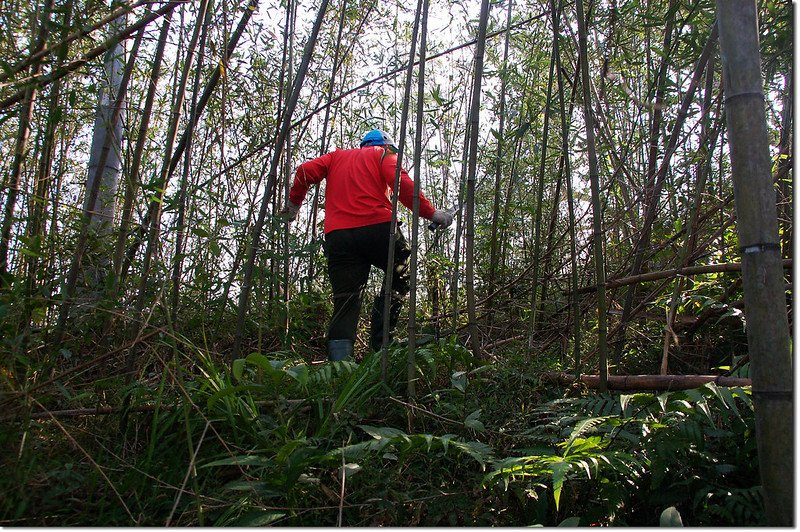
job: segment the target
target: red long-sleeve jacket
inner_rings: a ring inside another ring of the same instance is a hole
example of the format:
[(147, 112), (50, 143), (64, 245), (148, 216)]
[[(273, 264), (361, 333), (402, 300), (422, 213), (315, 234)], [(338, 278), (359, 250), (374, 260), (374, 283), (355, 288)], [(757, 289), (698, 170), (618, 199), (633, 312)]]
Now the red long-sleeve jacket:
[[(359, 227), (391, 221), (391, 194), (394, 184), (397, 155), (383, 146), (368, 146), (358, 149), (336, 150), (302, 164), (297, 170), (288, 198), (295, 205), (301, 205), (310, 186), (326, 179), (325, 221), (324, 230), (326, 234), (334, 230)], [(412, 209), (414, 184), (405, 169), (401, 168), (399, 201), (408, 208)], [(420, 191), (419, 215), (430, 220), (435, 209)]]

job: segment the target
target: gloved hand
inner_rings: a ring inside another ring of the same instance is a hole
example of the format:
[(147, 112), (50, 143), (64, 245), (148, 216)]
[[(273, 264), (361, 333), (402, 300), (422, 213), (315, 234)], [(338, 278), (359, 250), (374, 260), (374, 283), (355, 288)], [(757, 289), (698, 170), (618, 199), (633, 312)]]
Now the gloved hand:
[(286, 222), (290, 222), (294, 220), (299, 212), (300, 206), (293, 204), (291, 201), (287, 200), (285, 207), (277, 215), (286, 221)]
[(454, 219), (453, 215), (449, 212), (442, 210), (436, 210), (432, 216), (431, 221), (439, 225), (440, 228), (445, 228), (451, 225)]

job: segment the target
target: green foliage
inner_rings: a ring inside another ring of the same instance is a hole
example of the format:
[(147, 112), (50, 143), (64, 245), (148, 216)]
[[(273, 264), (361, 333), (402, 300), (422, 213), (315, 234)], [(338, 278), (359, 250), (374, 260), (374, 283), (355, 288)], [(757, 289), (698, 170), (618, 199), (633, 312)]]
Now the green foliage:
[[(133, 105), (121, 148), (123, 192), (133, 192), (131, 227), (121, 228), (117, 211), (109, 238), (93, 234), (79, 277), (79, 290), (62, 344), (52, 343), (64, 286), (84, 220), (82, 205), (92, 119), (104, 72), (100, 58), (37, 88), (27, 147), (20, 151), (19, 196), (5, 205), (10, 259), (0, 274), (0, 397), (3, 407), (0, 525), (82, 526), (334, 525), (409, 526), (630, 525), (745, 526), (765, 523), (749, 391), (708, 386), (687, 392), (577, 395), (540, 383), (540, 374), (564, 366), (575, 320), (581, 320), (583, 353), (589, 358), (597, 331), (592, 282), (587, 150), (574, 69), (576, 40), (567, 30), (558, 35), (568, 138), (560, 139), (559, 99), (546, 100), (553, 22), (545, 3), (513, 4), (508, 63), (503, 63), (505, 33), (487, 39), (475, 197), (474, 279), (464, 279), (455, 228), (419, 235), (418, 313), (423, 327), (449, 326), (451, 282), (461, 307), (468, 280), (477, 291), (480, 340), (487, 345), (487, 360), (475, 360), (461, 332), (416, 348), (417, 397), (406, 400), (407, 346), (392, 345), (384, 378), (380, 357), (370, 354), (356, 362), (323, 363), (331, 300), (321, 245), (323, 203), (311, 213), (312, 190), (291, 229), (273, 217), (261, 233), (247, 321), (235, 324), (237, 298), (259, 208), (280, 209), (291, 168), (327, 149), (353, 146), (368, 127), (401, 130), (401, 86), (413, 21), (411, 12), (386, 2), (348, 3), (340, 32), (335, 5), (324, 23), (300, 100), (280, 175), (264, 174), (298, 58), (282, 54), (284, 22), (298, 19), (285, 44), (302, 49), (308, 13), (284, 17), (285, 1), (271, 17), (254, 17), (231, 60), (219, 69), (225, 41), (242, 10), (213, 2), (203, 26), (196, 26), (194, 2), (176, 7), (161, 75), (178, 75), (185, 64), (197, 66), (197, 90), (203, 91), (212, 72), (225, 74), (195, 125), (183, 197), (183, 158), (168, 185), (158, 183), (176, 95), (159, 85), (142, 155), (133, 153), (153, 66), (153, 42), (146, 39), (125, 96)], [(691, 73), (715, 19), (714, 2), (597, 2), (588, 13), (590, 70), (596, 73), (597, 147), (604, 194), (602, 213), (608, 278), (627, 276), (646, 213), (657, 212), (642, 271), (668, 270), (686, 259), (694, 265), (736, 262), (739, 246), (721, 92), (721, 63), (716, 56), (681, 130), (671, 136)], [(461, 202), (473, 55), (463, 44), (476, 37), (475, 4), (459, 1), (431, 4), (431, 18), (447, 21), (447, 31), (432, 30), (424, 93), (424, 131), (407, 130), (404, 160), (435, 207)], [(738, 271), (683, 278), (669, 369), (689, 374), (716, 368), (744, 377), (750, 372)], [(67, 63), (88, 53), (109, 34), (107, 2), (63, 2), (48, 13), (36, 2), (12, 2), (16, 8), (0, 10), (0, 67), (5, 97), (29, 87), (31, 67), (16, 69), (35, 47), (40, 16), (51, 15), (42, 72), (59, 72), (59, 53)], [(784, 97), (792, 59), (792, 15), (783, 1), (758, 3), (767, 126), (775, 143), (789, 130)], [(676, 279), (641, 283), (616, 373), (654, 373), (661, 358), (664, 320)], [(8, 155), (18, 150), (22, 105), (0, 112), (0, 141)], [(779, 180), (780, 235), (791, 233), (791, 173)], [(670, 163), (662, 193), (651, 206), (648, 164)], [(120, 281), (104, 275), (117, 235), (126, 249)], [(573, 317), (567, 275), (578, 278), (583, 314)], [(542, 295), (535, 331), (528, 331), (531, 289)], [(205, 30), (193, 62), (184, 55), (194, 27)], [(242, 324), (245, 356), (233, 361), (228, 351)], [(493, 5), (491, 31), (505, 28), (505, 5)], [(149, 200), (164, 208), (151, 242)], [(575, 28), (575, 8), (565, 3), (559, 27)], [(572, 184), (578, 219), (567, 220), (567, 182)], [(419, 167), (410, 169), (416, 132), (424, 139)], [(613, 327), (626, 290), (611, 290)], [(571, 234), (577, 234), (577, 271), (571, 271)], [(552, 128), (546, 153), (542, 144), (545, 113)], [(54, 48), (78, 28), (90, 33)], [(176, 287), (170, 275), (178, 258), (183, 264)], [(539, 216), (544, 232), (536, 243), (532, 224)], [(794, 154), (775, 154), (775, 171)], [(361, 72), (382, 76), (362, 86)], [(14, 188), (14, 167), (8, 166), (6, 186)], [(500, 255), (496, 270), (488, 257), (495, 246)], [(662, 63), (667, 75), (662, 87), (655, 81)], [(710, 104), (705, 120), (698, 114), (706, 97)], [(540, 184), (544, 186), (543, 205), (534, 204)], [(133, 161), (141, 162), (140, 176), (131, 175)], [(158, 251), (145, 259), (148, 242)], [(278, 193), (263, 199), (266, 185)], [(118, 292), (103, 301), (113, 283)], [(186, 112), (176, 133), (183, 136)], [(140, 301), (146, 315), (133, 314)]]
[[(606, 394), (553, 397), (535, 381), (530, 364), (478, 364), (465, 348), (451, 339), (419, 348), (419, 390), (425, 390), (413, 409), (396, 399), (405, 370), (406, 348), (396, 345), (389, 351), (386, 383), (381, 382), (380, 355), (370, 353), (360, 362), (309, 364), (288, 350), (252, 354), (228, 364), (213, 360), (207, 352), (185, 343), (186, 356), (167, 361), (154, 383), (123, 386), (120, 380), (99, 383), (101, 389), (115, 388), (131, 402), (127, 428), (120, 441), (108, 440), (109, 428), (117, 424), (116, 417), (91, 421), (76, 439), (107, 476), (65, 440), (45, 457), (40, 451), (61, 432), (57, 425), (45, 419), (27, 424), (27, 444), (19, 451), (24, 424), (4, 434), (1, 443), (17, 448), (18, 464), (3, 486), (7, 497), (1, 508), (4, 522), (128, 525), (201, 524), (222, 526), (291, 525), (366, 525), (416, 524), (433, 526), (606, 525), (653, 526), (667, 518), (674, 524), (677, 511), (683, 523), (691, 526), (764, 524), (763, 503), (757, 479), (752, 401), (748, 389), (721, 388), (711, 384), (695, 390), (665, 393)], [(75, 407), (97, 399), (93, 394), (76, 394), (65, 388), (62, 400)], [(193, 378), (184, 381), (188, 368), (177, 365), (180, 360), (194, 363)], [(73, 500), (87, 501), (85, 510), (64, 502)], [(145, 414), (134, 413), (137, 406), (156, 405)], [(108, 482), (119, 492), (130, 494), (120, 502)], [(338, 509), (345, 489), (341, 518)]]
[[(745, 524), (754, 525), (763, 523), (763, 507), (759, 512), (758, 488), (749, 484), (756, 473), (753, 466), (755, 446), (752, 403), (748, 391), (739, 388), (729, 389), (709, 384), (700, 389), (660, 394), (606, 395), (555, 400), (536, 410), (539, 424), (521, 433), (541, 445), (536, 453), (498, 461), (483, 481), (488, 484), (500, 482), (506, 490), (518, 482), (532, 487), (549, 485), (558, 511), (565, 485), (592, 480), (599, 485), (602, 497), (586, 509), (586, 517), (607, 519), (610, 523), (644, 526), (654, 524), (642, 519), (642, 515), (656, 515), (657, 510), (671, 505), (680, 508), (685, 520), (693, 525)], [(741, 504), (727, 503), (720, 493), (743, 498)]]

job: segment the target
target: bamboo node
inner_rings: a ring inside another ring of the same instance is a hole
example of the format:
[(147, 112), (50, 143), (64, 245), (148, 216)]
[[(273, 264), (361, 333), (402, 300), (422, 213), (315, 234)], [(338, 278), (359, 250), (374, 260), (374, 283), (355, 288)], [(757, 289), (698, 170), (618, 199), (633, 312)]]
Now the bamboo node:
[(767, 251), (776, 251), (780, 252), (780, 244), (776, 243), (757, 243), (753, 244), (747, 245), (740, 247), (740, 254), (748, 254), (761, 253)]
[(756, 96), (763, 100), (765, 99), (763, 92), (759, 91), (744, 91), (740, 92), (731, 94), (727, 94), (725, 98), (725, 102), (726, 104), (732, 100), (741, 97)]
[(770, 400), (774, 400), (793, 401), (793, 391), (789, 390), (751, 390), (751, 394), (758, 397), (762, 399)]

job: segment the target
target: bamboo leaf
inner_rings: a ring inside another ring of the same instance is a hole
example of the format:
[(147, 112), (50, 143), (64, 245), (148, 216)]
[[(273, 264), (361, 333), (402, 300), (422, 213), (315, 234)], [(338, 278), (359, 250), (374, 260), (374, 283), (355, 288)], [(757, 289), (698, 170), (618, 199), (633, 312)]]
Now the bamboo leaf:
[(248, 384), (246, 385), (229, 386), (221, 389), (208, 398), (208, 404), (209, 408), (213, 407), (220, 399), (243, 392), (258, 391), (264, 390), (264, 385)]
[(266, 457), (257, 455), (239, 455), (237, 456), (229, 457), (210, 462), (201, 466), (201, 468), (206, 468), (230, 465), (245, 466), (253, 465), (256, 466), (268, 466), (272, 461)]
[(241, 380), (242, 378), (244, 368), (246, 363), (246, 359), (235, 359), (232, 364), (232, 371), (233, 375), (236, 380)]
[(385, 439), (390, 440), (396, 437), (401, 435), (405, 435), (405, 433), (396, 428), (388, 427), (377, 427), (366, 425), (357, 426), (369, 434), (369, 435), (378, 440)]
[(478, 409), (473, 412), (467, 416), (464, 423), (466, 427), (470, 428), (479, 432), (485, 431), (485, 427), (483, 423), (478, 419), (483, 409)]
[(464, 393), (465, 393), (467, 374), (463, 371), (457, 371), (452, 374), (451, 379), (451, 383), (454, 388)]
[(287, 515), (281, 512), (261, 510), (254, 510), (248, 512), (233, 523), (233, 526), (240, 527), (255, 527), (266, 526), (277, 521)]
[(308, 366), (304, 364), (296, 366), (287, 369), (286, 372), (289, 376), (296, 380), (300, 385), (304, 387), (307, 385), (309, 378), (309, 373)]

